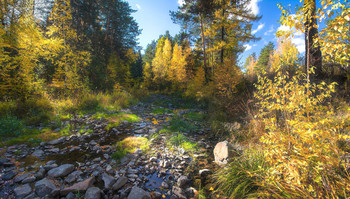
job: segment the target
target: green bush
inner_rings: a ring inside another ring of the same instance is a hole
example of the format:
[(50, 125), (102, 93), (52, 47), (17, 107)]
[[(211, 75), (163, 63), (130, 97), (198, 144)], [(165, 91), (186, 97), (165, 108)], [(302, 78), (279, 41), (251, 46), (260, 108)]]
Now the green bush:
[(0, 134), (1, 138), (15, 137), (18, 136), (23, 133), (24, 127), (23, 123), (15, 117), (13, 116), (6, 116), (0, 118)]
[(98, 109), (100, 105), (100, 102), (96, 95), (92, 94), (84, 94), (86, 95), (82, 95), (78, 103), (78, 109), (85, 112), (90, 112), (94, 111)]

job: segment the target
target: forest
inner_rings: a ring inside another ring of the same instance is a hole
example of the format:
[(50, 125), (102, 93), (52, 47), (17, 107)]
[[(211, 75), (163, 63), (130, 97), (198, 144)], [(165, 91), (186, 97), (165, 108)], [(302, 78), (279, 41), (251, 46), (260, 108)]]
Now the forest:
[[(277, 42), (266, 42), (259, 55), (252, 53), (242, 63), (241, 56), (245, 51), (247, 43), (261, 40), (254, 34), (253, 27), (263, 16), (254, 14), (248, 7), (250, 0), (184, 0), (177, 10), (169, 11), (169, 18), (182, 29), (174, 37), (167, 31), (142, 49), (138, 40), (142, 30), (133, 16), (136, 11), (125, 0), (1, 0), (0, 5), (0, 198), (174, 198), (350, 198), (350, 4), (348, 0), (300, 0), (294, 9), (282, 1), (276, 5), (280, 10), (279, 24), (289, 29), (276, 31)], [(306, 52), (300, 53), (292, 40), (297, 35), (303, 35)]]

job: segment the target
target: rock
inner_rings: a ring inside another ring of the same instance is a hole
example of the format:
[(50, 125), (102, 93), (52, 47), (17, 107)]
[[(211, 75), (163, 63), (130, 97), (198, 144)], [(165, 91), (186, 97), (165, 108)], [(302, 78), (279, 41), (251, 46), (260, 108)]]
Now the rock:
[(180, 176), (178, 180), (177, 181), (177, 185), (182, 188), (184, 188), (189, 182), (190, 181), (187, 176)]
[(229, 157), (230, 153), (229, 149), (229, 145), (227, 141), (223, 142), (221, 142), (217, 143), (214, 149), (214, 154), (215, 162), (219, 164), (227, 164), (227, 161)]
[(111, 189), (113, 185), (113, 184), (115, 181), (114, 177), (111, 176), (105, 173), (103, 173), (102, 176), (102, 180), (104, 181), (104, 185), (105, 189)]
[(77, 177), (81, 175), (82, 173), (82, 171), (75, 171), (71, 173), (65, 178), (65, 182), (70, 183), (74, 182), (75, 180), (76, 182)]
[(67, 175), (73, 171), (74, 169), (74, 165), (72, 164), (64, 164), (56, 168), (52, 169), (48, 171), (48, 176), (53, 177), (63, 177)]
[(208, 169), (201, 169), (200, 171), (199, 169), (199, 174), (201, 177), (205, 177), (209, 174), (210, 174), (211, 171)]
[(22, 185), (15, 188), (14, 191), (17, 199), (18, 198), (22, 198), (30, 194), (32, 190), (32, 188), (28, 185), (30, 184), (24, 184), (26, 185)]
[(118, 190), (126, 184), (128, 180), (128, 178), (124, 176), (122, 176), (118, 178), (116, 182), (112, 187), (113, 192), (114, 191), (117, 191)]
[(35, 150), (32, 154), (32, 156), (35, 156), (39, 158), (43, 156), (44, 152), (43, 150)]
[(0, 165), (4, 165), (6, 163), (10, 162), (10, 159), (2, 158), (0, 160)]
[(95, 177), (91, 177), (81, 182), (75, 184), (69, 187), (67, 187), (61, 190), (60, 193), (60, 194), (65, 196), (66, 195), (71, 192), (80, 192), (78, 193), (84, 192), (91, 186), (92, 186), (95, 181)]
[(22, 184), (25, 184), (33, 182), (37, 179), (36, 178), (35, 176), (30, 176), (26, 178), (22, 181)]
[(165, 182), (163, 181), (161, 184), (162, 187), (166, 189), (170, 188), (169, 187), (169, 185)]
[(64, 142), (66, 138), (64, 137), (62, 137), (55, 140), (53, 140), (47, 143), (50, 145), (56, 145)]
[(149, 162), (157, 162), (157, 158), (155, 157), (151, 157), (149, 160)]
[(90, 145), (94, 146), (98, 144), (95, 140), (91, 140), (89, 143)]
[(75, 199), (76, 198), (74, 193), (71, 192), (67, 194), (66, 199)]
[(180, 199), (187, 199), (187, 198), (184, 191), (180, 188), (175, 186), (173, 186), (172, 191), (172, 193), (178, 197)]
[(136, 186), (134, 186), (131, 191), (127, 198), (128, 199), (151, 199), (151, 195), (146, 191)]
[(87, 199), (100, 199), (101, 197), (101, 190), (97, 187), (91, 187), (86, 191), (85, 196), (84, 198)]
[(106, 172), (109, 174), (113, 174), (114, 172), (111, 165), (107, 165), (106, 168)]
[(17, 183), (19, 183), (30, 175), (31, 174), (28, 173), (20, 175), (15, 178), (14, 177), (14, 182)]
[(44, 168), (40, 168), (36, 174), (33, 176), (35, 176), (37, 180), (39, 180), (43, 178), (44, 178), (46, 170)]
[(6, 181), (9, 180), (10, 180), (15, 177), (18, 173), (17, 171), (12, 170), (2, 175), (1, 178)]
[(56, 190), (56, 186), (53, 183), (53, 182), (46, 178), (43, 179), (35, 183), (35, 191), (38, 196), (41, 197), (51, 194), (51, 193), (55, 188)]
[(162, 194), (159, 192), (153, 192), (153, 198), (156, 199), (161, 199), (162, 198)]

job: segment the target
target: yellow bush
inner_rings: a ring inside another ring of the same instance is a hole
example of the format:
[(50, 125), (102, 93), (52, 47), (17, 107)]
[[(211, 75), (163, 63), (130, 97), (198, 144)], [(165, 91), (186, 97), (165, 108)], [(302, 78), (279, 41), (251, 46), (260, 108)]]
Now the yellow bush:
[(347, 139), (350, 136), (340, 133), (343, 127), (343, 123), (338, 123), (334, 118), (334, 112), (331, 106), (327, 105), (327, 100), (334, 91), (335, 83), (328, 85), (324, 82), (318, 85), (306, 83), (305, 74), (298, 72), (296, 76), (290, 77), (287, 72), (284, 76), (281, 71), (277, 75), (273, 81), (265, 77), (260, 77), (256, 86), (258, 90), (255, 96), (259, 101), (260, 113), (256, 116), (263, 121), (266, 133), (260, 139), (265, 147), (264, 153), (268, 162), (272, 166), (267, 175), (266, 182), (276, 188), (274, 191), (278, 197), (296, 196), (324, 198), (335, 197), (335, 198), (349, 196), (350, 192), (349, 181), (349, 176), (345, 168), (345, 162), (341, 159), (343, 152), (337, 147), (337, 141)]

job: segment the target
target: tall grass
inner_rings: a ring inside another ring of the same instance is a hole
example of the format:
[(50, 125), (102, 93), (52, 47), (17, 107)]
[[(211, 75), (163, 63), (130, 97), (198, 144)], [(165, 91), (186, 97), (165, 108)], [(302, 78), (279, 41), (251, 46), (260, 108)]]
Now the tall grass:
[(259, 196), (260, 192), (265, 188), (262, 182), (264, 181), (264, 174), (269, 168), (265, 161), (264, 155), (262, 153), (254, 151), (246, 151), (242, 156), (238, 157), (225, 167), (221, 168), (218, 172), (214, 174), (214, 178), (216, 182), (217, 188), (216, 192), (222, 193), (229, 198), (253, 198)]

